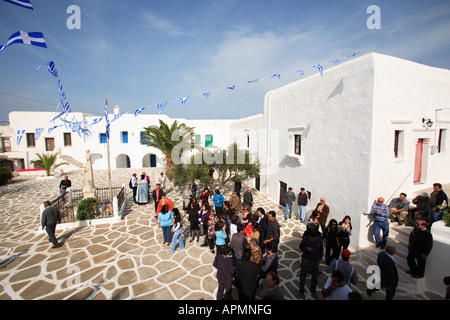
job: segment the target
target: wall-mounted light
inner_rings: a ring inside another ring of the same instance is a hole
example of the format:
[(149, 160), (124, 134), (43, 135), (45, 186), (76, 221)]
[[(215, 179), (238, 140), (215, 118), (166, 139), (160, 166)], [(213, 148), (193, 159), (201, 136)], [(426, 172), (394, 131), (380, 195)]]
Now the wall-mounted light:
[(431, 128), (433, 125), (433, 121), (429, 118), (422, 118), (422, 121), (423, 125), (427, 128)]

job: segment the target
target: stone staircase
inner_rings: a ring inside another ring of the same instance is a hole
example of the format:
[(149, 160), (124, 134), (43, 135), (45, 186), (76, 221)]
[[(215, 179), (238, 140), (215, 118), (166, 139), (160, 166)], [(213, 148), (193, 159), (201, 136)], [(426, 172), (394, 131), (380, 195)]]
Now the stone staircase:
[(60, 158), (61, 162), (65, 162), (68, 163), (69, 166), (71, 166), (75, 167), (79, 169), (83, 169), (84, 168), (84, 164), (80, 162), (72, 157), (67, 155), (59, 155), (59, 160)]
[[(434, 294), (426, 292), (425, 279), (415, 279), (405, 272), (409, 270), (407, 262), (409, 233), (413, 230), (413, 227), (404, 226), (400, 226), (396, 223), (391, 223), (388, 240), (388, 244), (392, 245), (398, 250), (394, 257), (398, 272), (399, 280), (399, 284), (397, 288), (397, 294), (399, 294), (405, 298), (417, 297), (417, 295), (421, 296), (425, 299), (432, 299)], [(358, 251), (358, 255), (362, 263), (363, 264), (368, 266), (373, 265), (377, 265), (377, 256), (382, 250), (375, 247), (375, 244)]]

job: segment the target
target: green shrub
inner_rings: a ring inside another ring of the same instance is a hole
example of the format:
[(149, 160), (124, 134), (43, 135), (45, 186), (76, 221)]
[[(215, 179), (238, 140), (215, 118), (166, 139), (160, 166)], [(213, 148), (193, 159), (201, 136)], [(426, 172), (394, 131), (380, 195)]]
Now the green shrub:
[(444, 210), (443, 219), (444, 222), (447, 227), (450, 227), (450, 208), (448, 208)]
[(4, 167), (0, 167), (0, 185), (3, 185), (8, 183), (8, 181), (12, 179), (12, 174), (10, 170), (8, 168)]
[(89, 220), (95, 218), (96, 214), (96, 209), (97, 199), (95, 198), (85, 198), (80, 201), (77, 206), (77, 220)]

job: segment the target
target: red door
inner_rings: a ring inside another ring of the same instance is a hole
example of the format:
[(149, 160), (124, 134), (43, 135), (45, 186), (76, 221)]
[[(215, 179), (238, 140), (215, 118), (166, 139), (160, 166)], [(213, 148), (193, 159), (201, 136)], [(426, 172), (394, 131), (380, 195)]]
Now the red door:
[(414, 178), (414, 182), (420, 182), (421, 178), (422, 163), (423, 143), (423, 139), (419, 139), (416, 145), (415, 158)]

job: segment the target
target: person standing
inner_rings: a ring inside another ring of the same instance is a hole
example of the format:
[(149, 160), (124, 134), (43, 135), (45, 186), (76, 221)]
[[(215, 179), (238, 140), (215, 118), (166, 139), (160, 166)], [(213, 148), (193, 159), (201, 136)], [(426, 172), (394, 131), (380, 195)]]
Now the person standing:
[(259, 296), (260, 299), (263, 300), (267, 297), (272, 296), (276, 298), (276, 300), (284, 300), (284, 296), (283, 292), (279, 286), (280, 280), (279, 276), (274, 272), (270, 271), (267, 275), (265, 279), (260, 280), (260, 284), (261, 290)]
[(167, 206), (169, 211), (172, 211), (175, 206), (174, 205), (172, 201), (163, 193), (160, 200), (158, 204), (158, 207), (155, 214), (155, 219), (158, 219), (158, 216), (161, 211), (162, 211), (162, 207), (165, 205)]
[[(384, 198), (379, 197), (375, 203), (372, 206), (370, 214), (374, 217), (374, 234), (377, 248), (380, 247), (383, 249), (387, 246), (386, 245), (389, 233), (389, 218), (390, 214), (388, 206), (384, 202)], [(384, 232), (382, 240), (380, 236), (380, 231)]]
[(305, 188), (302, 187), (298, 196), (297, 203), (298, 201), (298, 218), (301, 222), (305, 222), (306, 216), (306, 212), (308, 200), (308, 196), (306, 192), (305, 193)]
[(164, 240), (163, 244), (165, 244), (170, 245), (172, 240), (171, 230), (173, 226), (173, 219), (174, 217), (172, 211), (169, 210), (167, 205), (163, 205), (161, 211), (158, 216), (158, 227), (161, 227), (163, 232), (163, 240)]
[(414, 278), (423, 278), (425, 273), (426, 260), (433, 247), (433, 237), (431, 233), (427, 228), (427, 222), (423, 219), (417, 219), (416, 222), (416, 226), (410, 234), (408, 248), (408, 253), (407, 260), (410, 271), (405, 271)]
[(64, 176), (64, 179), (60, 181), (59, 190), (61, 195), (64, 196), (67, 191), (68, 190), (66, 189), (71, 187), (71, 180), (69, 180), (68, 176)]
[(292, 187), (289, 187), (287, 192), (285, 194), (285, 217), (284, 215), (285, 220), (287, 220), (289, 215), (289, 218), (290, 220), (292, 216), (292, 208), (295, 201), (295, 193), (291, 190), (293, 190)]
[[(326, 249), (325, 254), (325, 258), (327, 266), (329, 265), (331, 261), (335, 259), (339, 259), (340, 249), (339, 251), (340, 245), (339, 247), (338, 232), (337, 222), (335, 219), (331, 219), (323, 234), (324, 246)], [(333, 252), (331, 255), (331, 251)]]
[(219, 216), (223, 213), (223, 203), (225, 199), (223, 195), (221, 194), (219, 189), (218, 189), (216, 190), (215, 190), (213, 198), (214, 205), (215, 207), (216, 215)]
[(320, 224), (322, 233), (324, 232), (326, 223), (327, 222), (327, 218), (329, 214), (329, 208), (327, 204), (325, 202), (325, 198), (321, 198), (319, 203), (317, 205), (313, 213), (316, 212), (314, 213), (318, 214), (319, 224)]
[(354, 267), (349, 263), (349, 259), (351, 254), (349, 250), (348, 249), (344, 249), (341, 254), (342, 260), (335, 259), (329, 264), (327, 268), (327, 272), (330, 273), (336, 270), (337, 270), (341, 271), (344, 275), (344, 282), (348, 285), (350, 286), (350, 283), (356, 285), (358, 281), (358, 276), (356, 271)]
[(196, 183), (192, 180), (191, 180), (189, 185), (191, 192), (191, 196), (195, 198), (196, 196), (197, 187)]
[(138, 184), (136, 199), (136, 200), (139, 205), (146, 204), (148, 203), (149, 193), (149, 185), (147, 180), (144, 175), (141, 175), (141, 179), (139, 180), (137, 184)]
[(340, 245), (339, 251), (343, 249), (348, 249), (350, 242), (351, 231), (352, 231), (351, 217), (347, 215), (343, 219), (339, 224), (338, 228), (339, 234), (338, 232), (339, 247)]
[(224, 245), (223, 250), (222, 248), (221, 253), (216, 255), (214, 260), (213, 265), (217, 270), (218, 291), (217, 292), (217, 300), (222, 300), (224, 293), (225, 289), (225, 296), (231, 296), (232, 290), (232, 286), (234, 270), (232, 259), (230, 256), (232, 250), (229, 245)]
[(58, 208), (52, 207), (50, 201), (45, 201), (44, 204), (45, 209), (42, 214), (41, 218), (41, 222), (42, 230), (45, 229), (49, 237), (49, 241), (53, 244), (53, 248), (57, 248), (62, 245), (58, 242), (55, 236), (56, 227), (57, 223), (61, 223), (61, 214)]
[(164, 176), (164, 172), (161, 172), (159, 179), (159, 183), (163, 192), (165, 193), (166, 183), (167, 178)]
[(179, 250), (180, 248), (180, 250), (184, 249), (184, 243), (183, 239), (182, 234), (181, 235), (183, 229), (182, 226), (182, 219), (178, 209), (174, 208), (172, 211), (174, 219), (174, 223), (172, 229), (171, 228), (172, 238), (172, 245), (170, 250), (169, 248), (169, 252), (175, 252), (176, 250), (176, 245), (178, 239)]
[(243, 199), (243, 207), (244, 209), (246, 205), (247, 206), (249, 207), (249, 211), (251, 212), (252, 207), (254, 203), (254, 201), (252, 191), (253, 189), (250, 185), (247, 190), (247, 191), (244, 192)]
[(225, 231), (226, 225), (220, 220), (214, 226), (216, 250), (217, 249), (216, 255), (218, 255), (222, 254), (223, 250), (223, 248), (226, 244), (227, 238), (226, 229)]
[(158, 206), (160, 201), (165, 193), (161, 188), (160, 184), (158, 183), (156, 186), (155, 190), (153, 190), (152, 195), (153, 200), (154, 198), (155, 204), (155, 213), (157, 212)]
[(257, 277), (259, 273), (260, 268), (257, 263), (252, 261), (252, 254), (250, 249), (246, 248), (243, 252), (243, 256), (242, 261), (239, 266), (236, 279), (236, 287), (238, 290), (239, 300), (254, 300), (255, 294), (257, 287)]
[(134, 203), (138, 203), (137, 202), (136, 198), (138, 185), (137, 174), (135, 173), (133, 173), (132, 177), (130, 183), (131, 181), (131, 186), (133, 193), (133, 197)]
[(272, 242), (274, 244), (276, 253), (278, 245), (279, 244), (280, 236), (280, 227), (278, 222), (276, 219), (276, 212), (274, 211), (269, 211), (268, 218), (269, 223), (267, 228), (265, 237), (264, 244), (267, 248), (267, 244)]
[(258, 219), (258, 223), (260, 228), (260, 232), (259, 245), (263, 254), (265, 253), (264, 242), (266, 236), (268, 224), (269, 222), (264, 210), (261, 206), (257, 209)]
[(187, 211), (189, 223), (190, 223), (190, 230), (191, 238), (189, 242), (192, 242), (197, 236), (197, 242), (199, 241), (200, 233), (200, 225), (199, 214), (198, 214), (200, 209), (195, 197), (192, 197)]
[(211, 196), (208, 188), (206, 186), (203, 191), (202, 191), (200, 196), (201, 204), (202, 206), (206, 205), (209, 209), (209, 200), (210, 196)]
[(188, 185), (187, 184), (186, 189), (183, 193), (183, 210), (185, 211), (185, 215), (189, 207), (190, 199), (192, 198), (192, 194), (190, 190), (190, 186)]
[(235, 182), (234, 180), (234, 192), (236, 192), (237, 197), (238, 195), (239, 201), (241, 201), (241, 197), (240, 192), (241, 194), (242, 185), (241, 181), (236, 180)]
[(233, 193), (232, 191), (232, 196), (230, 200), (230, 205), (231, 209), (233, 209), (237, 212), (239, 212), (242, 208), (241, 202), (236, 191), (234, 191)]
[[(380, 278), (381, 282), (380, 284), (380, 288), (385, 288), (386, 292), (386, 300), (393, 300), (395, 295), (398, 284), (398, 271), (394, 260), (394, 256), (396, 252), (396, 248), (392, 245), (387, 245), (385, 251), (379, 252), (377, 259), (377, 263), (380, 269)], [(375, 292), (379, 290), (378, 288), (366, 289), (367, 294), (370, 296)]]
[(316, 297), (316, 291), (318, 280), (318, 270), (320, 262), (323, 256), (323, 242), (321, 238), (317, 236), (317, 231), (314, 229), (310, 230), (307, 236), (303, 238), (299, 246), (300, 250), (303, 252), (301, 258), (300, 276), (300, 280), (299, 289), (301, 298), (305, 298), (305, 290), (306, 278), (308, 274), (311, 274), (311, 279), (310, 290), (312, 295)]

